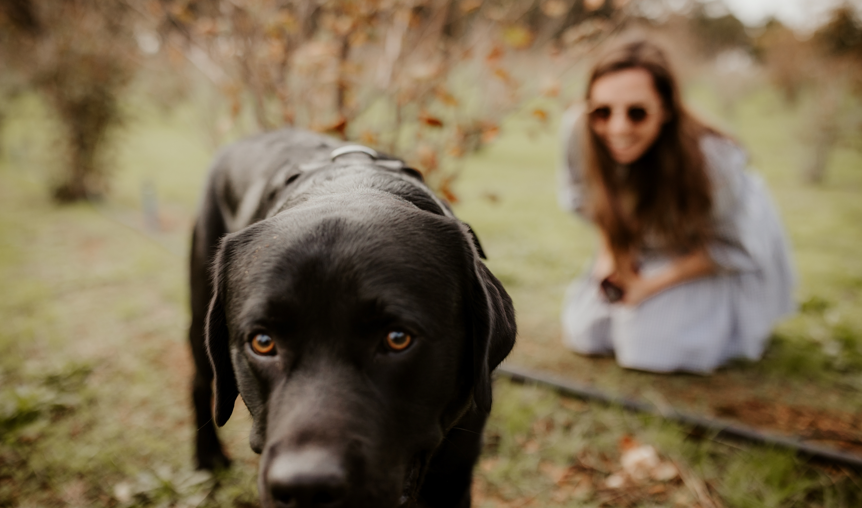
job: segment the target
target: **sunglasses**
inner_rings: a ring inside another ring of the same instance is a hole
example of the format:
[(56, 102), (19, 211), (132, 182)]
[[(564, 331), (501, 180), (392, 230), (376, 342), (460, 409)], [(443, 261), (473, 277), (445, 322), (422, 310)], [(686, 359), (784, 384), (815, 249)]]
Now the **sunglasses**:
[[(626, 116), (632, 124), (639, 124), (648, 118), (649, 112), (643, 106), (629, 106), (626, 110)], [(598, 106), (590, 110), (589, 114), (589, 118), (591, 122), (595, 123), (608, 121), (612, 114), (612, 108), (609, 106)]]

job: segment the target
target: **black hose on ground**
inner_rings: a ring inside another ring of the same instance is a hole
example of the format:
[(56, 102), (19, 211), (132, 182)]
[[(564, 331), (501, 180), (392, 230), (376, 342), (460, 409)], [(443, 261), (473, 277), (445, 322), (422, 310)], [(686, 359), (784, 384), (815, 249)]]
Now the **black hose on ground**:
[(560, 377), (510, 364), (505, 364), (498, 367), (495, 372), (514, 381), (522, 383), (534, 383), (549, 387), (564, 395), (590, 401), (596, 401), (615, 406), (631, 411), (653, 415), (687, 426), (714, 433), (713, 435), (740, 439), (751, 442), (785, 448), (815, 460), (846, 466), (862, 471), (862, 456), (827, 447), (803, 442), (800, 439), (763, 431), (747, 426), (707, 417), (682, 412), (672, 408), (660, 408), (648, 403), (611, 395), (594, 388)]

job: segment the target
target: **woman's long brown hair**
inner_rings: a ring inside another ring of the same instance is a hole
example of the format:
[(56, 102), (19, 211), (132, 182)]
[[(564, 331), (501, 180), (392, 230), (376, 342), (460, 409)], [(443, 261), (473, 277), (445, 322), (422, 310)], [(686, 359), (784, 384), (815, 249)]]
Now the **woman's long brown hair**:
[[(711, 188), (699, 142), (704, 134), (718, 134), (715, 130), (698, 121), (683, 106), (677, 81), (662, 50), (650, 42), (636, 41), (617, 46), (603, 56), (594, 67), (588, 83), (586, 98), (588, 102), (593, 84), (602, 76), (627, 69), (639, 68), (650, 72), (656, 90), (669, 116), (652, 146), (624, 172), (619, 171), (607, 148), (590, 127), (587, 114), (583, 119), (588, 127), (580, 130), (585, 136), (585, 179), (589, 189), (588, 210), (607, 238), (611, 252), (618, 261), (644, 248), (646, 238), (662, 247), (678, 253), (689, 252), (705, 245), (711, 235), (710, 213), (712, 208)], [(621, 203), (623, 194), (631, 195), (635, 205), (626, 211)]]

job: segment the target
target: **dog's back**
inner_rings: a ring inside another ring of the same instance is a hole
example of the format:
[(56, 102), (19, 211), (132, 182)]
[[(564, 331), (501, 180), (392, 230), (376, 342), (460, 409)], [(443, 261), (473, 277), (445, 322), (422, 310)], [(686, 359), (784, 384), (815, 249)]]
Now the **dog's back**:
[[(401, 160), (379, 154), (374, 159), (363, 153), (348, 153), (332, 161), (332, 151), (347, 144), (334, 138), (310, 132), (292, 129), (281, 129), (241, 140), (223, 149), (210, 169), (208, 187), (204, 207), (215, 204), (228, 232), (233, 232), (272, 215), (296, 202), (304, 191), (328, 192), (321, 189), (320, 184), (373, 187), (404, 197), (424, 209), (438, 213), (449, 213), (446, 208), (423, 183), (421, 174), (405, 165)], [(201, 216), (215, 211), (203, 209)], [(396, 173), (400, 178), (391, 178)]]

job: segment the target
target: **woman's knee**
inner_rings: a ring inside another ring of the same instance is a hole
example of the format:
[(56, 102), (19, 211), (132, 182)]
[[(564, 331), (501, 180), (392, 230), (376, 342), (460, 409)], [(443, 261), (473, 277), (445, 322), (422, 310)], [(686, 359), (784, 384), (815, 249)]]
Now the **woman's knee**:
[(607, 317), (588, 320), (578, 319), (574, 316), (564, 315), (563, 324), (563, 343), (569, 349), (582, 354), (591, 355), (607, 355), (612, 353), (613, 349), (609, 333), (610, 323)]

